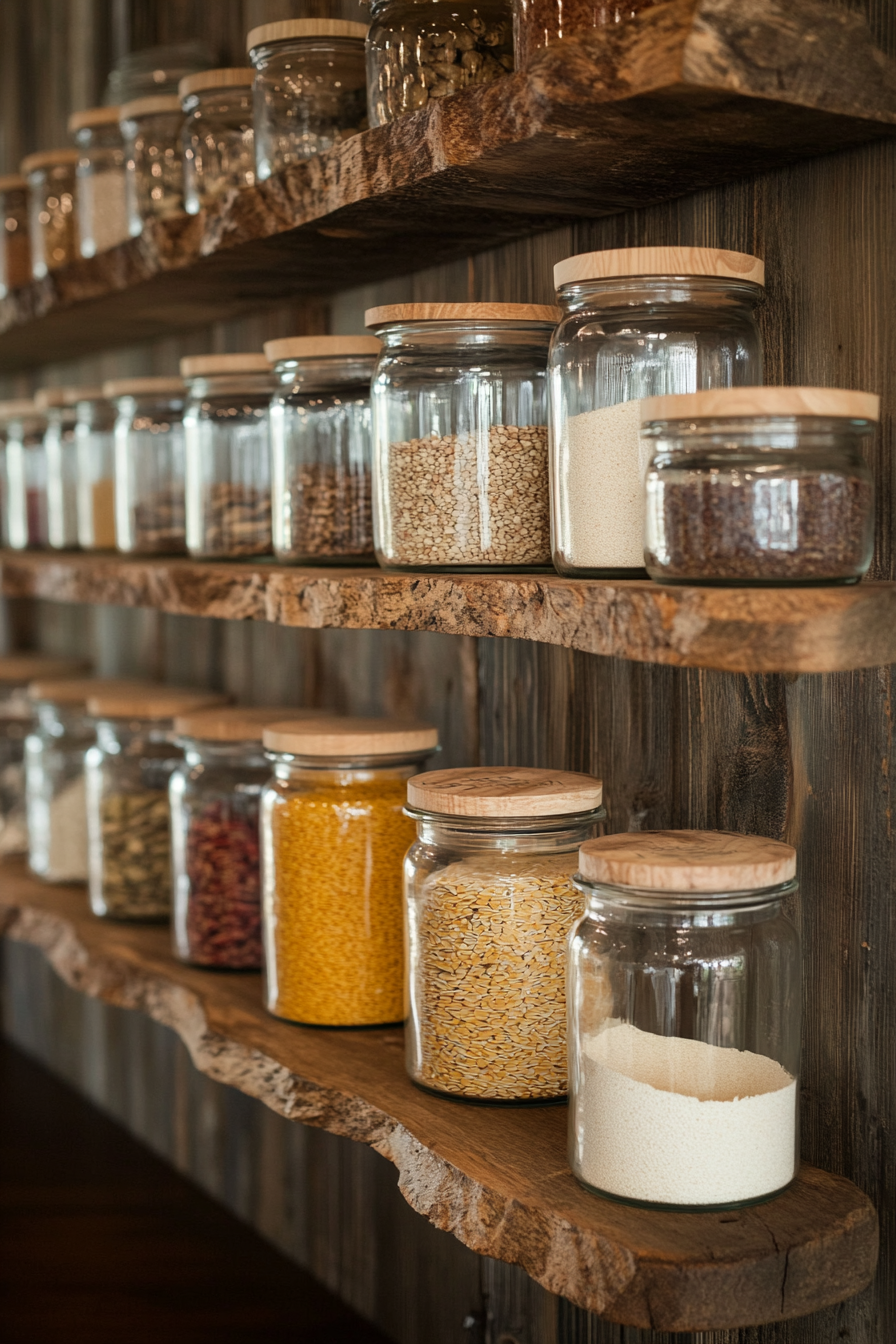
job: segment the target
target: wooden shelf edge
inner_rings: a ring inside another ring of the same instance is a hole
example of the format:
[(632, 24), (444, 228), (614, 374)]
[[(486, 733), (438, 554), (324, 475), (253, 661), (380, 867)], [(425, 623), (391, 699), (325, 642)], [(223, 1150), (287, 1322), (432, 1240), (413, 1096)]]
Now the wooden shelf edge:
[(372, 1146), (398, 1168), (400, 1189), (412, 1208), (477, 1252), (519, 1265), (544, 1287), (621, 1324), (674, 1331), (738, 1328), (807, 1314), (851, 1296), (871, 1282), (877, 1258), (877, 1218), (869, 1199), (847, 1180), (804, 1165), (792, 1188), (771, 1203), (723, 1215), (663, 1213), (631, 1209), (588, 1195), (575, 1183), (566, 1165), (564, 1108), (510, 1109), (464, 1107), (420, 1093), (405, 1078), (399, 1031), (322, 1033), (278, 1023), (262, 1010), (258, 976), (203, 973), (174, 961), (165, 929), (111, 924), (89, 916), (83, 889), (46, 887), (28, 876), (20, 862), (7, 860), (0, 870), (0, 933), (38, 948), (68, 985), (112, 1004), (144, 1012), (180, 1035), (198, 1070), (263, 1102), (278, 1114)]

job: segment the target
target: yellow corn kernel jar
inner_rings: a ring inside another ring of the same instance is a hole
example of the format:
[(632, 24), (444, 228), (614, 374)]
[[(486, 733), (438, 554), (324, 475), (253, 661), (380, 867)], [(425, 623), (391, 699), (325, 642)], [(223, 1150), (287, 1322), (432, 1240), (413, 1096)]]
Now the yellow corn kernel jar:
[(403, 814), (407, 780), (437, 745), (437, 731), (429, 726), (384, 719), (331, 718), (279, 723), (265, 728), (264, 744), (275, 773), (262, 794), (263, 908), (267, 1010), (281, 1018), (312, 1026), (353, 1027), (394, 1024), (403, 1019), (403, 954), (402, 861), (415, 836), (415, 824)]

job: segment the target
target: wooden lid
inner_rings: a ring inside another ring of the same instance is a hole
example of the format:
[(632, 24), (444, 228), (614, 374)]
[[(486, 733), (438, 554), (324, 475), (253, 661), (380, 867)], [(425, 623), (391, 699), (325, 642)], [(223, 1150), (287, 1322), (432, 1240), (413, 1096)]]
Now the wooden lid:
[(378, 306), (367, 310), (365, 314), (365, 325), (373, 329), (397, 322), (464, 321), (505, 321), (509, 323), (536, 322), (556, 326), (562, 316), (561, 309), (548, 305), (505, 303), (406, 303)]
[(647, 247), (642, 248), (612, 249), (580, 254), (557, 263), (554, 268), (554, 283), (558, 290), (568, 284), (591, 280), (653, 276), (712, 276), (746, 281), (764, 286), (765, 262), (753, 255), (717, 249), (689, 247)]
[(86, 705), (90, 698), (101, 691), (105, 693), (128, 693), (135, 694), (140, 689), (152, 690), (151, 684), (136, 679), (83, 677), (75, 678), (63, 676), (58, 678), (54, 677), (39, 677), (30, 683), (27, 690), (29, 698), (36, 701), (49, 701), (54, 703)]
[(128, 396), (154, 395), (163, 396), (183, 396), (186, 390), (183, 378), (170, 377), (151, 377), (127, 378), (108, 380), (102, 385), (102, 393), (105, 398), (112, 399)]
[(24, 158), (21, 163), (20, 168), (21, 173), (27, 175), (39, 168), (70, 164), (75, 165), (80, 157), (80, 150), (72, 148), (63, 148), (59, 149), (43, 151), (34, 153)]
[(73, 134), (82, 129), (114, 124), (118, 124), (121, 118), (121, 108), (117, 106), (102, 106), (79, 111), (71, 114), (68, 121), (68, 131)]
[(190, 95), (205, 90), (232, 87), (251, 87), (256, 73), (253, 67), (243, 67), (202, 71), (186, 76), (180, 80), (178, 87), (178, 98), (183, 100)]
[(300, 38), (331, 37), (355, 38), (364, 41), (367, 35), (368, 25), (361, 23), (336, 19), (314, 18), (275, 21), (249, 30), (246, 49), (249, 53), (256, 47), (278, 41)]
[(19, 174), (7, 174), (5, 175), (0, 175), (0, 193), (9, 191), (20, 190), (26, 190), (28, 185), (27, 179)]
[(876, 394), (842, 389), (787, 387), (743, 387), (711, 390), (687, 394), (647, 397), (641, 403), (641, 424), (656, 421), (750, 417), (755, 416), (814, 416), (878, 421), (880, 416), (880, 398)]
[(306, 721), (292, 719), (272, 724), (263, 731), (263, 743), (271, 751), (311, 757), (332, 757), (336, 759), (413, 754), (433, 749), (438, 745), (438, 729), (424, 723), (383, 718), (361, 718), (332, 716)]
[(0, 681), (7, 682), (11, 681), (24, 685), (40, 679), (62, 679), (68, 677), (78, 677), (83, 678), (83, 674), (90, 671), (90, 664), (88, 660), (55, 656), (41, 653), (18, 652), (0, 656)]
[(796, 874), (796, 850), (789, 845), (763, 837), (729, 832), (680, 830), (630, 833), (591, 839), (581, 846), (579, 853), (580, 872), (586, 880), (650, 890), (689, 893), (758, 890), (790, 881)]
[(94, 717), (109, 718), (137, 718), (162, 720), (173, 719), (194, 709), (225, 704), (229, 700), (226, 695), (207, 691), (178, 688), (162, 684), (133, 683), (96, 690), (87, 701), (88, 712)]
[(325, 711), (314, 709), (296, 709), (292, 707), (257, 707), (235, 706), (215, 709), (202, 709), (178, 716), (175, 720), (175, 730), (179, 735), (204, 741), (262, 741), (264, 728), (274, 723), (283, 722), (288, 716), (295, 720), (325, 717)]
[(523, 818), (575, 814), (599, 808), (602, 800), (602, 782), (586, 774), (521, 767), (480, 767), (432, 771), (415, 776), (408, 781), (407, 798), (409, 806), (428, 812), (452, 816)]
[(0, 423), (7, 423), (11, 421), (26, 418), (40, 417), (41, 413), (33, 400), (21, 398), (0, 401)]
[(52, 408), (75, 407), (79, 401), (104, 399), (102, 388), (98, 387), (48, 387), (38, 389), (34, 398), (34, 404), (40, 411)]
[(125, 121), (146, 115), (172, 113), (182, 113), (179, 95), (173, 95), (152, 95), (129, 101), (120, 107), (120, 120)]
[(271, 371), (271, 365), (265, 355), (259, 352), (249, 353), (187, 356), (180, 360), (180, 371), (183, 379), (221, 374), (238, 373), (263, 373)]
[(285, 338), (269, 341), (264, 344), (264, 354), (272, 364), (284, 360), (342, 357), (347, 358), (356, 357), (365, 358), (378, 356), (383, 344), (377, 337), (362, 335), (344, 336), (318, 336)]

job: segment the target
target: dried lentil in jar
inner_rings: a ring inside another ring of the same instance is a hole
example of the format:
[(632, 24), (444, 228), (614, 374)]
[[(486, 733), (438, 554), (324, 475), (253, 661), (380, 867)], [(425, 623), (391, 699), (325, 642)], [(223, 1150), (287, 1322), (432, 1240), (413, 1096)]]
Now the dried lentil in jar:
[(403, 858), (415, 831), (403, 812), (407, 779), (437, 746), (437, 730), (424, 725), (391, 720), (346, 718), (272, 725), (264, 731), (264, 739), (275, 773), (262, 799), (263, 905), (267, 1007), (274, 1015), (311, 1026), (355, 1027), (393, 1024), (404, 1018), (401, 872)]
[(32, 279), (28, 210), (28, 183), (26, 177), (16, 174), (0, 175), (0, 298), (5, 298), (10, 291), (25, 285)]
[(427, 1090), (473, 1101), (496, 1103), (544, 1103), (564, 1098), (567, 1088), (565, 968), (567, 938), (583, 906), (572, 882), (581, 842), (595, 835), (603, 816), (601, 781), (583, 774), (511, 767), (431, 771), (408, 782), (408, 814), (417, 820), (417, 838), (404, 864), (409, 1015), (406, 1037), (408, 1071), (413, 1081)]
[(43, 279), (50, 272), (75, 260), (79, 254), (79, 244), (76, 199), (76, 167), (80, 154), (78, 149), (65, 149), (37, 152), (22, 160), (21, 171), (28, 181), (29, 218), (29, 233), (33, 279)]

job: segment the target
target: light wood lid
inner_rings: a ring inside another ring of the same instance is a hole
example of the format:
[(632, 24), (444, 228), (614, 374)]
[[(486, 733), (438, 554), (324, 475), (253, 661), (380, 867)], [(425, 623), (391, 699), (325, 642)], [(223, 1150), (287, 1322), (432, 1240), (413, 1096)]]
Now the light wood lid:
[(717, 249), (689, 247), (647, 247), (595, 251), (567, 258), (554, 266), (554, 283), (557, 290), (568, 284), (591, 280), (653, 276), (711, 276), (747, 281), (759, 285), (765, 285), (765, 262), (753, 255)]
[(82, 129), (114, 124), (118, 124), (121, 118), (121, 108), (117, 106), (102, 106), (82, 110), (71, 114), (68, 121), (68, 131), (73, 134)]
[(76, 164), (80, 157), (82, 151), (72, 148), (62, 148), (54, 150), (40, 151), (27, 156), (22, 161), (20, 167), (21, 174), (27, 175), (40, 168), (72, 164)]
[(26, 418), (41, 418), (41, 413), (33, 400), (21, 398), (0, 401), (0, 423), (5, 423)]
[(80, 677), (39, 677), (31, 682), (26, 690), (29, 698), (36, 701), (47, 701), (63, 704), (78, 704), (85, 705), (92, 696), (99, 693), (137, 693), (139, 689), (152, 690), (152, 684), (137, 679)]
[(102, 387), (102, 395), (109, 400), (127, 396), (183, 396), (186, 390), (183, 378), (169, 377), (141, 377), (107, 380)]
[(284, 338), (269, 341), (264, 344), (264, 354), (272, 364), (284, 360), (343, 357), (347, 358), (356, 357), (365, 358), (378, 356), (383, 344), (377, 337), (362, 335), (344, 336), (319, 336)]
[(36, 390), (34, 404), (40, 411), (52, 408), (75, 407), (79, 401), (104, 399), (102, 388), (98, 387), (47, 387)]
[(264, 746), (271, 751), (311, 757), (332, 757), (336, 759), (413, 754), (435, 748), (439, 741), (437, 728), (422, 723), (384, 718), (370, 718), (333, 716), (307, 721), (293, 719), (272, 724), (263, 731)]
[(23, 176), (19, 174), (7, 174), (5, 175), (0, 175), (0, 193), (4, 192), (17, 190), (19, 191), (26, 190), (28, 186), (27, 179)]
[(472, 321), (505, 321), (509, 323), (536, 322), (556, 326), (562, 316), (561, 309), (548, 305), (505, 303), (407, 303), (378, 306), (365, 311), (365, 325), (373, 329), (397, 322)]
[(876, 394), (842, 389), (802, 387), (743, 387), (712, 390), (686, 394), (646, 397), (641, 404), (641, 423), (646, 424), (653, 421), (776, 416), (814, 416), (878, 421), (880, 416), (880, 398)]
[(120, 118), (122, 122), (145, 115), (175, 113), (181, 114), (182, 110), (179, 95), (152, 95), (129, 101), (120, 107)]
[(256, 47), (274, 42), (300, 38), (333, 37), (353, 38), (365, 41), (368, 31), (368, 25), (361, 23), (344, 20), (321, 18), (306, 18), (276, 21), (256, 27), (249, 31), (246, 41), (246, 48), (249, 53)]
[(114, 718), (173, 719), (194, 709), (226, 704), (229, 698), (221, 693), (173, 687), (163, 684), (133, 683), (98, 689), (87, 700), (88, 711), (93, 717)]
[(0, 682), (14, 682), (23, 685), (39, 680), (62, 679), (68, 677), (83, 679), (83, 675), (89, 672), (91, 665), (88, 660), (62, 657), (40, 653), (19, 652), (0, 656)]
[(252, 86), (256, 73), (254, 67), (244, 67), (240, 68), (225, 68), (198, 72), (181, 78), (178, 87), (178, 96), (181, 101), (191, 94), (211, 89), (219, 89), (231, 87), (240, 87), (247, 88)]
[(180, 371), (183, 379), (220, 374), (258, 373), (271, 372), (271, 365), (266, 356), (258, 351), (249, 353), (187, 356), (180, 359)]
[(179, 735), (204, 741), (262, 741), (264, 728), (274, 723), (282, 722), (288, 717), (297, 720), (326, 717), (325, 711), (317, 709), (297, 709), (293, 707), (257, 707), (236, 706), (213, 709), (200, 709), (194, 712), (180, 715), (175, 718), (175, 730)]
[(728, 832), (680, 830), (630, 833), (591, 839), (581, 846), (579, 853), (580, 872), (586, 880), (651, 890), (688, 893), (758, 890), (790, 881), (796, 874), (796, 850), (789, 845), (765, 837)]
[(596, 778), (580, 773), (518, 767), (481, 767), (448, 769), (423, 773), (408, 780), (407, 802), (410, 806), (428, 812), (452, 816), (523, 818), (575, 814), (599, 808), (602, 800), (602, 782)]

